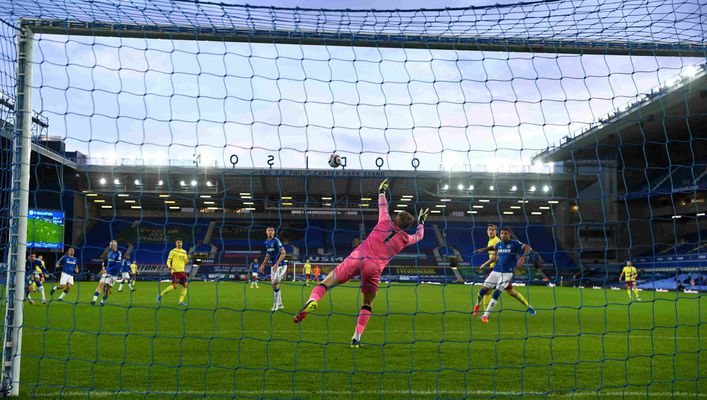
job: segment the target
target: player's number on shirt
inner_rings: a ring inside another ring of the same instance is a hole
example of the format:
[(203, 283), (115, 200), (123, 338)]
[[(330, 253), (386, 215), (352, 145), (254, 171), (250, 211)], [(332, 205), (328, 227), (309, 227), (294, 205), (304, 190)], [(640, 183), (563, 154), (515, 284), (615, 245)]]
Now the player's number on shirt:
[(396, 231), (393, 231), (385, 238), (384, 243), (388, 243), (397, 233)]

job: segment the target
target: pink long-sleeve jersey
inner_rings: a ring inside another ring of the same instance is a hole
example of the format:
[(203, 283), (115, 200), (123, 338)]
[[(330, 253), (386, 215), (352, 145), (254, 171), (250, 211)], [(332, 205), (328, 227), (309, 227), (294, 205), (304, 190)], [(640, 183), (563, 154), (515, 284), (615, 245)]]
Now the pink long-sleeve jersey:
[(379, 215), (378, 222), (364, 242), (353, 251), (349, 257), (371, 261), (384, 268), (392, 258), (399, 253), (406, 247), (415, 243), (423, 239), (424, 235), (424, 224), (418, 224), (415, 235), (410, 235), (396, 225), (390, 217), (388, 213), (388, 204), (385, 195), (379, 195), (378, 199)]

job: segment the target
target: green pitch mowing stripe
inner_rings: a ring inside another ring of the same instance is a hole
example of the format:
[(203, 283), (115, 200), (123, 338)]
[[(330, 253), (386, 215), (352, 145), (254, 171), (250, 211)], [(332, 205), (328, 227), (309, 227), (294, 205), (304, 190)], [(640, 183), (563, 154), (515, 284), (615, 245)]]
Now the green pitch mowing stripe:
[[(396, 397), (431, 398), (442, 397), (446, 398), (453, 397), (518, 398), (521, 394), (520, 392), (506, 391), (472, 390), (467, 391), (459, 390), (455, 391), (441, 390), (415, 391), (401, 390), (397, 391), (384, 389), (380, 391), (363, 389), (352, 393), (334, 390), (320, 391), (315, 394), (329, 398), (349, 398), (353, 396), (379, 397), (383, 395), (386, 399), (390, 396)], [(243, 390), (235, 392), (216, 391), (210, 392), (180, 391), (178, 395), (184, 397), (202, 397), (223, 398), (244, 397), (269, 398), (312, 397), (315, 393), (306, 389), (285, 390), (287, 389), (266, 392), (253, 390)], [(570, 394), (574, 398), (647, 398), (650, 393), (650, 398), (680, 398), (684, 397), (695, 398), (707, 398), (707, 394), (683, 392), (668, 392), (616, 390), (603, 390), (601, 391), (580, 391)], [(123, 398), (149, 395), (150, 398), (174, 398), (176, 395), (159, 392), (99, 392), (95, 391), (90, 393), (90, 398), (112, 398), (119, 397)], [(35, 398), (86, 398), (88, 393), (64, 390), (51, 393), (36, 393)], [(522, 392), (523, 398), (565, 398), (569, 397), (567, 393)]]
[(321, 300), (319, 309), (298, 326), (291, 319), (312, 290), (290, 282), (282, 287), (285, 312), (270, 313), (273, 295), (268, 284), (252, 290), (244, 283), (191, 283), (188, 308), (177, 306), (178, 291), (165, 297), (159, 309), (154, 301), (159, 289), (156, 282), (138, 282), (137, 292), (114, 293), (105, 307), (87, 305), (96, 286), (92, 281), (80, 284), (66, 297), (67, 303), (52, 302), (47, 306), (25, 306), (25, 320), (21, 393), (53, 397), (62, 392), (73, 394), (90, 390), (100, 397), (114, 397), (119, 390), (134, 395), (153, 392), (159, 398), (178, 391), (186, 396), (277, 398), (349, 398), (353, 396), (396, 398), (418, 398), (507, 397), (523, 391), (528, 397), (544, 398), (573, 393), (580, 397), (686, 397), (703, 397), (707, 390), (704, 350), (707, 346), (705, 299), (700, 295), (642, 292), (643, 301), (628, 304), (625, 291), (536, 287), (520, 289), (539, 313), (531, 318), (514, 299), (505, 296), (487, 325), (469, 315), (478, 287), (399, 284), (382, 287), (373, 307), (373, 315), (363, 336), (364, 348), (354, 350), (349, 347), (361, 298), (355, 284), (336, 288)]

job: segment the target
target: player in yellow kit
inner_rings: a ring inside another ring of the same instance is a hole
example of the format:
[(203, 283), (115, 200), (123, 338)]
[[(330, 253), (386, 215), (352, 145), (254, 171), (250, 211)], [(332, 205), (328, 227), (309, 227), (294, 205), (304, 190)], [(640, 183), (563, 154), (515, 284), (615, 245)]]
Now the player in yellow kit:
[[(487, 234), (489, 239), (486, 248), (477, 250), (477, 252), (483, 249), (484, 250), (487, 248), (494, 248), (495, 246), (500, 240), (497, 235), (497, 226), (493, 224), (489, 224), (487, 227)], [(479, 272), (483, 272), (487, 264), (491, 272), (495, 266), (496, 262), (492, 262), (492, 258), (496, 251), (494, 250), (487, 251), (490, 259), (479, 268)], [(486, 309), (491, 298), (492, 291), (488, 291), (483, 299), (483, 309)]]
[(619, 281), (621, 281), (622, 277), (625, 281), (629, 301), (632, 301), (632, 295), (631, 290), (633, 290), (634, 295), (635, 293), (636, 300), (640, 301), (641, 299), (639, 296), (636, 284), (637, 276), (638, 276), (636, 267), (632, 265), (631, 261), (627, 259), (627, 263), (624, 267), (619, 277)]
[(188, 288), (188, 278), (185, 270), (185, 266), (188, 262), (189, 257), (186, 251), (182, 247), (184, 242), (180, 239), (177, 239), (175, 243), (175, 248), (171, 250), (168, 257), (167, 264), (171, 271), (172, 280), (172, 284), (162, 291), (160, 295), (157, 296), (157, 303), (161, 303), (162, 297), (167, 294), (176, 289), (179, 284), (183, 285), (179, 298), (179, 305), (186, 305), (185, 300)]
[(308, 258), (306, 258), (304, 266), (305, 278), (306, 276), (305, 286), (307, 286), (308, 288), (311, 278), (311, 268), (310, 259)]
[(134, 258), (133, 261), (130, 267), (131, 271), (130, 270), (131, 278), (131, 282), (134, 288), (136, 281), (138, 273), (139, 274), (138, 270), (138, 266)]

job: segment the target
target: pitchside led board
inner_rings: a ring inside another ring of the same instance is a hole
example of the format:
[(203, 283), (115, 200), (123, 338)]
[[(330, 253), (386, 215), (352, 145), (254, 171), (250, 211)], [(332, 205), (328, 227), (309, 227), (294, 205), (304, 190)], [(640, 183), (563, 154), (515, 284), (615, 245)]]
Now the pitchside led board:
[(28, 218), (27, 247), (37, 249), (53, 249), (62, 250), (64, 239), (64, 212), (49, 210), (36, 210), (30, 209), (28, 213)]

